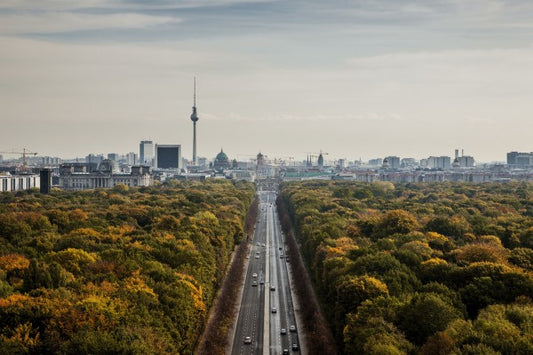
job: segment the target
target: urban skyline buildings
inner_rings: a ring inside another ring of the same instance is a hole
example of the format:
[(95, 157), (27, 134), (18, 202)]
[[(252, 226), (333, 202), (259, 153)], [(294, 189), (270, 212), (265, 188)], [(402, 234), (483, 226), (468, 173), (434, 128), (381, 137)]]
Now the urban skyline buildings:
[(288, 151), (296, 158), (324, 146), (332, 156), (418, 156), (422, 151), (437, 157), (448, 153), (456, 145), (464, 147), (480, 162), (504, 161), (507, 151), (531, 151), (532, 103), (533, 49), (530, 45), (533, 3), (529, 1), (401, 1), (383, 0), (358, 2), (309, 0), (305, 2), (222, 0), (187, 2), (91, 2), (40, 2), (23, 0), (4, 3), (0, 12), (2, 55), (0, 102), (3, 112), (0, 140), (5, 151), (27, 147), (47, 156), (82, 156), (102, 149), (103, 142), (109, 152), (129, 152), (145, 136), (157, 142), (181, 142), (184, 156), (193, 157), (190, 125), (190, 79), (197, 74), (201, 81), (202, 113), (201, 142), (195, 155), (205, 156), (224, 147), (226, 154), (256, 154), (259, 150), (282, 157)]

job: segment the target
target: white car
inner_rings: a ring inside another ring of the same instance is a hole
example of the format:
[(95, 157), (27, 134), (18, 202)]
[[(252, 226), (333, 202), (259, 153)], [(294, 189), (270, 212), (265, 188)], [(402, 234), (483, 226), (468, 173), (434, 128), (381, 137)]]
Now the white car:
[(244, 338), (244, 344), (251, 344), (251, 337), (248, 336)]

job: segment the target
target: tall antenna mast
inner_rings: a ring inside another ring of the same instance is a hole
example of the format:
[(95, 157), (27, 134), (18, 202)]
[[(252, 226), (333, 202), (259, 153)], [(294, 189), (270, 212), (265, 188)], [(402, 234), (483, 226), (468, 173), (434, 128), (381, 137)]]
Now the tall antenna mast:
[(197, 116), (196, 99), (196, 77), (194, 77), (194, 83), (193, 102), (192, 113), (190, 117), (193, 123), (193, 155), (192, 159), (193, 163), (192, 165), (196, 166), (198, 162), (197, 160), (196, 145), (196, 123), (199, 119), (198, 114)]

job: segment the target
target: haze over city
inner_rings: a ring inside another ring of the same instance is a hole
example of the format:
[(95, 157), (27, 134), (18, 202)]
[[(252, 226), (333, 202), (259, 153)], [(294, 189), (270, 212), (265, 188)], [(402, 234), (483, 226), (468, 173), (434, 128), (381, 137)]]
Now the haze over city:
[(0, 105), (2, 109), (1, 149), (28, 148), (42, 155), (75, 156), (97, 153), (136, 151), (140, 140), (148, 138), (160, 143), (182, 144), (184, 157), (192, 156), (192, 125), (190, 119), (194, 75), (198, 78), (198, 155), (212, 157), (222, 148), (232, 157), (263, 152), (271, 156), (291, 156), (304, 159), (307, 151), (327, 150), (331, 156), (353, 159), (395, 155), (420, 158), (432, 155), (450, 155), (458, 146), (480, 161), (504, 160), (508, 151), (531, 151), (531, 121), (533, 85), (532, 3), (524, 0), (425, 1), (391, 0), (363, 1), (111, 1), (87, 0), (79, 1), (3, 1), (0, 5)]

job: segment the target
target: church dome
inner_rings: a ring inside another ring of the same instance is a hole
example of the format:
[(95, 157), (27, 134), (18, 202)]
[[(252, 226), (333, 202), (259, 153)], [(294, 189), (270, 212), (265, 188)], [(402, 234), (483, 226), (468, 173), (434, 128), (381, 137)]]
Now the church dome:
[(224, 153), (222, 149), (221, 149), (220, 153), (218, 153), (215, 159), (214, 163), (214, 167), (216, 171), (221, 172), (225, 169), (228, 169), (230, 166), (230, 164), (228, 156)]
[(220, 153), (218, 153), (215, 159), (215, 163), (218, 162), (228, 162), (229, 160), (228, 156), (224, 153), (222, 149), (221, 149)]

